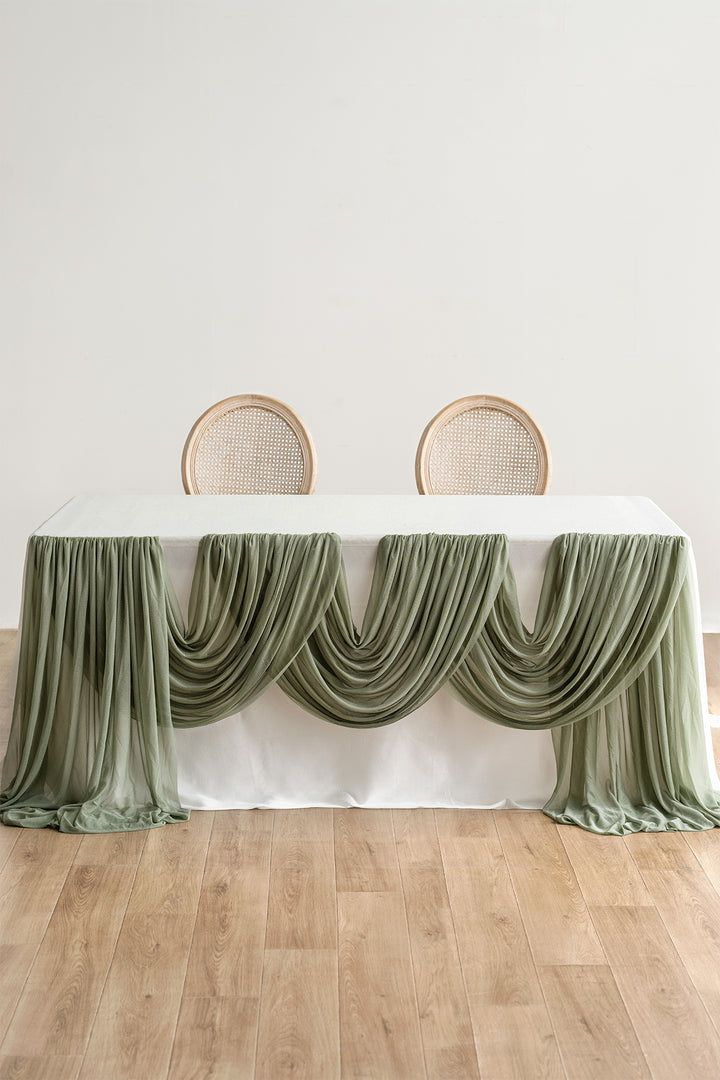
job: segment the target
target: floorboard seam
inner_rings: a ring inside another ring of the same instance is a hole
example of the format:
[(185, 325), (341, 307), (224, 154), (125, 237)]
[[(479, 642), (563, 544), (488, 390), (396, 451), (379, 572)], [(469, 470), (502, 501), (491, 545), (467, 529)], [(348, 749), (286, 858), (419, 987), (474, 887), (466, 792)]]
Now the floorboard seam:
[[(185, 987), (187, 980), (187, 976), (197, 923), (202, 894), (202, 889), (205, 878), (212, 836), (215, 826), (215, 812), (213, 811), (213, 818), (210, 831), (207, 838), (202, 874), (201, 874), (192, 932), (185, 960), (185, 968), (182, 988), (179, 1000), (168, 1058), (168, 1065), (166, 1078), (170, 1078), (173, 1057), (180, 1015), (183, 1007)], [(199, 811), (204, 814), (209, 811)]]
[(398, 849), (397, 835), (395, 827), (394, 810), (389, 809), (392, 832), (394, 852), (400, 888), (406, 933), (406, 937), (414, 990), (415, 1007), (424, 1069), (426, 1079), (428, 1076), (427, 1063), (422, 1026), (420, 1018), (420, 1013), (415, 966), (409, 927), (405, 889)]
[(505, 863), (512, 892), (525, 935), (529, 951), (539, 988), (553, 1033), (560, 1063), (567, 1080), (573, 1080), (572, 1074), (568, 1070), (555, 1023), (538, 967), (530, 936), (528, 932), (521, 904), (520, 904), (511, 867), (506, 855), (500, 831), (497, 827), (495, 811), (491, 811), (494, 825)]
[(87, 1052), (89, 1046), (107, 981), (114, 962), (119, 942), (140, 864), (147, 841), (147, 833), (143, 841), (142, 847), (134, 868), (132, 883), (128, 892), (128, 897), (119, 926), (118, 932), (102, 985), (97, 998), (97, 1002), (89, 1028), (84, 1050), (81, 1056), (81, 1063), (78, 1072), (78, 1077), (82, 1072)]
[(68, 865), (66, 872), (41, 937), (33, 956), (32, 960), (21, 986), (16, 1000), (4, 1035), (0, 1047), (0, 1055), (3, 1055), (3, 1049), (7, 1036), (11, 1029), (12, 1024), (20, 1002), (48, 930), (51, 921), (56, 909), (65, 886), (71, 869), (74, 864), (75, 859), (80, 846), (79, 842), (72, 860)]
[[(661, 912), (653, 898), (653, 905), (668, 936), (669, 941), (690, 981), (693, 988), (719, 1039), (720, 1039), (720, 1022), (714, 1018), (706, 1003), (703, 995), (697, 985), (690, 970), (688, 969), (678, 948), (671, 932)], [(641, 868), (637, 862), (629, 845), (624, 844), (650, 895), (650, 891)], [(702, 874), (706, 877), (704, 870), (699, 863)]]
[(261, 1015), (263, 1004), (263, 990), (265, 978), (265, 958), (267, 950), (267, 934), (272, 876), (272, 868), (274, 857), (274, 836), (276, 820), (275, 811), (271, 809), (272, 817), (272, 825), (270, 837), (270, 858), (268, 867), (267, 894), (265, 918), (265, 932), (263, 944), (260, 986), (258, 992), (258, 1003), (256, 1021), (255, 1046), (253, 1061), (253, 1077), (257, 1077), (259, 1037)]

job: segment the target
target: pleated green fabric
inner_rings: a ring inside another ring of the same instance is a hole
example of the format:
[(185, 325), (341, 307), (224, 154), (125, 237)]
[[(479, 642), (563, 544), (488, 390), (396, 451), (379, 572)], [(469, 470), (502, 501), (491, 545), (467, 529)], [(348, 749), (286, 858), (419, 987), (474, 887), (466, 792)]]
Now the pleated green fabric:
[(718, 795), (710, 781), (694, 644), (695, 635), (690, 590), (683, 587), (660, 644), (634, 682), (619, 695), (583, 721), (552, 730), (557, 768), (556, 789), (544, 809), (556, 821), (580, 826), (600, 834), (619, 834), (646, 831), (678, 831), (706, 829), (720, 825)]
[(141, 829), (188, 817), (179, 805), (173, 727), (208, 723), (241, 709), (284, 669), (330, 603), (340, 567), (340, 540), (334, 535), (296, 537), (267, 535), (204, 537), (199, 547), (186, 629), (166, 573), (160, 542), (151, 538), (78, 538), (32, 537), (28, 545), (19, 667), (10, 744), (3, 771), (0, 819), (7, 824), (35, 827), (52, 826), (67, 832), (103, 832)]
[(379, 544), (372, 586), (361, 631), (353, 623), (344, 575), (340, 577), (328, 609), (279, 682), (280, 687), (305, 709), (333, 722), (355, 727), (374, 727), (397, 721), (423, 704), (452, 674), (480, 634), (508, 568), (508, 542), (504, 536), (445, 536), (423, 534), (385, 537)]
[(0, 816), (5, 823), (83, 832), (144, 828), (186, 818), (178, 802), (172, 727), (208, 724), (239, 711), (273, 682), (309, 711), (334, 723), (360, 728), (390, 724), (415, 710), (448, 682), (479, 715), (514, 728), (553, 728), (558, 784), (545, 810), (552, 818), (601, 833), (708, 828), (720, 824), (720, 804), (710, 778), (698, 678), (687, 542), (684, 537), (565, 535), (552, 545), (533, 631), (522, 624), (505, 536), (390, 536), (379, 544), (371, 595), (360, 631), (353, 623), (338, 536), (319, 534), (311, 536), (247, 535), (205, 537), (199, 547), (186, 626), (164, 569), (161, 545), (153, 538), (89, 539), (34, 537), (28, 547), (19, 671), (10, 748), (4, 769)]
[(173, 721), (176, 727), (201, 726), (240, 711), (278, 678), (305, 643), (334, 598), (341, 562), (340, 538), (331, 534), (291, 535), (253, 534), (205, 537), (201, 540), (193, 579), (186, 629), (171, 589), (168, 598), (170, 689)]
[(101, 539), (34, 537), (28, 542), (18, 675), (9, 748), (4, 765), (0, 817), (5, 824), (39, 828), (51, 825), (65, 832), (107, 832), (149, 828), (189, 817), (179, 805), (169, 687), (168, 641), (162, 552), (156, 540), (141, 538)]
[(635, 680), (659, 646), (687, 576), (687, 551), (684, 537), (674, 536), (569, 534), (558, 538), (551, 547), (533, 631), (527, 631), (522, 622), (512, 573), (506, 574), (488, 619), (464, 662), (454, 673), (452, 682), (469, 705), (498, 724), (524, 728), (549, 728), (582, 720), (619, 694)]
[(552, 728), (557, 768), (557, 785), (544, 810), (552, 818), (600, 833), (705, 829), (720, 825), (720, 803), (710, 781), (700, 692), (690, 586), (688, 540), (680, 536), (570, 534), (556, 538), (550, 553), (533, 632), (523, 626), (511, 571), (507, 574), (482, 633), (450, 681), (470, 707), (495, 723), (518, 728)]

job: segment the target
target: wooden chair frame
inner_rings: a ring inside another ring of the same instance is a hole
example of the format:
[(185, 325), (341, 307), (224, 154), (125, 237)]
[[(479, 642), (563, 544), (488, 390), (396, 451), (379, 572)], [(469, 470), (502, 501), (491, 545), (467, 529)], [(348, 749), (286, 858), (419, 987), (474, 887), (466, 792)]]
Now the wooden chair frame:
[(223, 414), (242, 407), (249, 407), (263, 409), (276, 414), (286, 421), (296, 436), (300, 445), (303, 459), (303, 479), (300, 494), (310, 494), (314, 491), (317, 469), (317, 460), (315, 448), (308, 429), (295, 411), (282, 401), (265, 395), (255, 394), (245, 394), (226, 398), (209, 407), (198, 419), (190, 430), (183, 449), (181, 468), (182, 481), (186, 493), (193, 495), (199, 494), (196, 478), (195, 465), (196, 457), (204, 432), (213, 421)]
[(479, 408), (488, 408), (507, 413), (512, 416), (522, 424), (533, 439), (537, 450), (540, 469), (534, 495), (544, 495), (548, 490), (551, 478), (551, 458), (549, 446), (543, 432), (533, 418), (518, 404), (503, 397), (492, 395), (471, 395), (453, 401), (438, 412), (427, 425), (421, 437), (416, 454), (415, 474), (417, 487), (420, 494), (434, 494), (430, 476), (430, 459), (435, 438), (447, 422), (463, 412)]

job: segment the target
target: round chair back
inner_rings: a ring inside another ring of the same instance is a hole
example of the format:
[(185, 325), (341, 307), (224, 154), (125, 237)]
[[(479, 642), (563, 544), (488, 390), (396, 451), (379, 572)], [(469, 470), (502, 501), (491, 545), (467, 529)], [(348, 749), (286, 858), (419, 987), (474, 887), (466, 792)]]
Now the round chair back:
[(252, 394), (227, 398), (210, 407), (196, 422), (187, 437), (182, 458), (182, 478), (187, 494), (310, 494), (314, 488), (316, 473), (316, 455), (310, 434), (296, 413), (285, 404), (270, 397)]
[(420, 494), (537, 495), (547, 493), (551, 474), (550, 450), (542, 431), (526, 411), (508, 399), (487, 395), (464, 397), (443, 408), (428, 424), (421, 438), (416, 455), (416, 480)]

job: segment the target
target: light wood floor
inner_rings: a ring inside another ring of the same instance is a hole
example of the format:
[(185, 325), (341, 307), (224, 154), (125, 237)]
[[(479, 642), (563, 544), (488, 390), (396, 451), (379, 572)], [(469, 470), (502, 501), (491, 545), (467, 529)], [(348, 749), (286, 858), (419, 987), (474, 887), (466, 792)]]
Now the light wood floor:
[[(626, 838), (598, 837), (553, 823), (537, 811), (315, 810), (194, 813), (188, 824), (125, 835), (80, 837), (0, 827), (0, 1080), (242, 1080), (246, 1078), (440, 1078), (615, 1080), (630, 1078), (716, 1080), (720, 1075), (720, 833), (642, 835)], [(0, 634), (0, 673), (7, 679), (11, 636)], [(5, 727), (9, 694), (5, 685), (0, 700)]]

